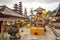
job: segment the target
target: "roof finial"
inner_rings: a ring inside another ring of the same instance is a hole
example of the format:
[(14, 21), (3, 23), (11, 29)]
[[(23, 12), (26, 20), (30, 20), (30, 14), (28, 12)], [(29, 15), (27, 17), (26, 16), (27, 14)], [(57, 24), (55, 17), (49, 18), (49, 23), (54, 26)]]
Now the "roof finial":
[(31, 15), (33, 15), (33, 8), (30, 8)]

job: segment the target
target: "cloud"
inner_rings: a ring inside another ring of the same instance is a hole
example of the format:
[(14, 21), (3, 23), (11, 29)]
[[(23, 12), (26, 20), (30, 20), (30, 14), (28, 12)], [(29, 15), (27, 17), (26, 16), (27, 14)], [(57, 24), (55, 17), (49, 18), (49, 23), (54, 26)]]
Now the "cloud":
[(60, 0), (46, 0), (46, 2), (51, 3), (56, 2), (60, 2)]
[(29, 3), (34, 2), (46, 3), (51, 3), (56, 2), (60, 2), (60, 0), (21, 0), (24, 2), (31, 2)]
[(60, 2), (60, 0), (35, 0), (38, 2), (45, 3), (49, 3)]
[[(28, 13), (30, 13), (30, 8), (32, 8), (33, 7), (33, 9), (39, 8), (38, 7), (41, 7), (47, 10), (53, 10), (56, 9), (58, 7), (58, 4), (60, 2), (60, 0), (21, 0), (23, 2), (23, 9), (26, 7), (28, 11)], [(20, 0), (0, 0), (0, 5), (7, 5), (8, 7), (13, 8), (14, 5), (12, 5), (16, 3), (19, 4)], [(24, 10), (23, 10), (24, 11)], [(29, 14), (28, 15), (29, 15)]]
[[(20, 1), (27, 3), (25, 2), (30, 3), (34, 2), (45, 3), (51, 3), (56, 2), (60, 2), (60, 0), (22, 0)], [(0, 4), (12, 4), (17, 3), (21, 0), (0, 0)]]
[[(25, 2), (30, 3), (35, 2), (46, 3), (51, 3), (56, 2), (60, 2), (60, 0), (22, 0), (20, 1), (27, 3)], [(15, 0), (18, 1), (20, 0)]]
[[(43, 7), (42, 7), (47, 9), (48, 8), (48, 5), (50, 7), (49, 9), (51, 9), (51, 7), (53, 7), (52, 9), (56, 8), (53, 5), (57, 6), (60, 1), (60, 0), (21, 0), (23, 2), (23, 8), (24, 6), (27, 6), (27, 8), (34, 7), (34, 8), (37, 8), (39, 6)], [(14, 5), (12, 4), (19, 3), (20, 2), (20, 0), (0, 0), (0, 5), (7, 5), (9, 7), (12, 8)], [(28, 4), (29, 6), (27, 6)], [(50, 6), (49, 5), (50, 5)]]

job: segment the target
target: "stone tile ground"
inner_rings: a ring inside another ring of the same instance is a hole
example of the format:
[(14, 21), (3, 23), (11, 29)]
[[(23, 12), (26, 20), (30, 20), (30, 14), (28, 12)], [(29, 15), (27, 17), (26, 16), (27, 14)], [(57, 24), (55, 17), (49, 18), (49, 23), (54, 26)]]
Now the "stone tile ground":
[(31, 39), (40, 40), (55, 40), (55, 35), (54, 34), (49, 27), (46, 27), (47, 31), (45, 34), (46, 35), (39, 36), (41, 35), (34, 36), (36, 35), (31, 35), (30, 32), (30, 30), (26, 28), (22, 28), (25, 32), (22, 33), (21, 40), (33, 40)]

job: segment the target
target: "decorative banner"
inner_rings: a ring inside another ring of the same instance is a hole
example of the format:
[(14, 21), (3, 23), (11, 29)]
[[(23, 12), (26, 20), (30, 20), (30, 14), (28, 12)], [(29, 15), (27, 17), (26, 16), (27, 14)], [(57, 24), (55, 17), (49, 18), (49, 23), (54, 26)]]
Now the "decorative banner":
[(32, 25), (32, 20), (30, 20), (30, 25)]

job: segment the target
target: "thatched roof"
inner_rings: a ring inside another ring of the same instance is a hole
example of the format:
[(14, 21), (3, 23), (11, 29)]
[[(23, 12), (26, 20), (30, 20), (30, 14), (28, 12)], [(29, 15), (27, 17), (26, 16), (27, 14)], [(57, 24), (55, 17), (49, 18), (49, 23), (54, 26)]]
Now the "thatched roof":
[(25, 16), (21, 15), (16, 12), (11, 10), (11, 9), (4, 5), (2, 6), (0, 6), (0, 12), (5, 15), (9, 15), (18, 17), (27, 18)]

